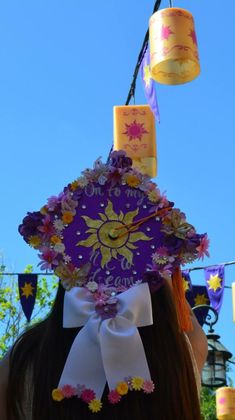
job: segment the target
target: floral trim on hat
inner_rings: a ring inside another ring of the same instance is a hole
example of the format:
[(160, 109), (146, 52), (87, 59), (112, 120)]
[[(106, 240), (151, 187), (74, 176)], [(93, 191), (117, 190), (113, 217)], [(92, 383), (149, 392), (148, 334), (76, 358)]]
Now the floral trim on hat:
[(173, 207), (174, 203), (169, 202), (165, 194), (161, 194), (156, 184), (147, 176), (132, 167), (132, 161), (124, 151), (113, 151), (110, 156), (108, 163), (104, 164), (100, 159), (96, 160), (92, 169), (86, 169), (81, 176), (67, 186), (59, 196), (53, 196), (49, 198), (46, 205), (36, 212), (29, 212), (19, 227), (19, 231), (29, 245), (39, 250), (40, 266), (41, 270), (53, 270), (60, 279), (64, 287), (68, 290), (75, 286), (86, 286), (89, 290), (94, 292), (97, 285), (92, 282), (88, 282), (88, 276), (91, 266), (89, 262), (77, 268), (71, 261), (71, 257), (66, 254), (63, 242), (63, 232), (72, 222), (76, 213), (79, 201), (83, 194), (84, 188), (90, 183), (97, 183), (102, 186), (108, 184), (112, 187), (118, 185), (127, 185), (134, 189), (138, 189), (144, 193), (148, 199), (149, 205), (149, 215), (157, 215), (157, 219), (161, 222), (163, 237), (161, 246), (156, 249), (152, 256), (152, 263), (148, 269), (163, 278), (171, 276), (176, 267), (190, 263), (196, 259), (203, 259), (205, 255), (209, 256), (208, 249), (209, 241), (206, 234), (197, 234), (194, 227), (187, 222), (185, 215), (178, 209)]
[[(83, 385), (78, 384), (76, 388), (70, 385), (64, 385), (63, 387), (54, 389), (52, 392), (52, 396), (53, 400), (59, 402), (66, 398), (76, 397), (87, 403), (90, 410), (94, 413), (99, 412), (102, 407), (102, 402), (96, 398), (96, 394), (92, 389), (88, 389)], [(133, 377), (129, 376), (131, 377), (126, 378), (121, 382), (118, 383), (115, 389), (109, 391), (108, 397), (108, 401), (112, 404), (116, 404), (120, 401), (123, 396), (127, 395), (129, 391), (142, 391), (146, 394), (154, 393), (155, 386), (152, 380), (145, 380), (140, 377)]]

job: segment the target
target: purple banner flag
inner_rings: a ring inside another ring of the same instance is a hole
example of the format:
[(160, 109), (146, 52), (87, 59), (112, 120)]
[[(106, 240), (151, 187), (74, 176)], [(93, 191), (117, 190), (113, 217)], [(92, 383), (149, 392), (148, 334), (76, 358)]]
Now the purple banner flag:
[[(197, 285), (193, 285), (192, 288), (187, 290), (186, 292), (186, 296), (187, 300), (192, 308), (194, 308), (200, 305), (210, 305), (210, 302), (206, 286)], [(194, 309), (194, 313), (197, 319), (201, 326), (204, 324), (206, 317), (208, 313), (208, 308), (197, 308), (199, 309)]]
[(35, 304), (37, 289), (37, 280), (38, 278), (36, 274), (31, 274), (26, 273), (28, 274), (19, 274), (18, 277), (18, 283), (20, 299), (23, 311), (26, 317), (28, 322), (30, 322), (31, 317), (33, 309)]
[(149, 47), (148, 47), (142, 60), (140, 68), (141, 76), (144, 88), (145, 95), (148, 103), (152, 111), (155, 116), (157, 121), (160, 122), (160, 116), (159, 109), (156, 92), (155, 87), (155, 83), (153, 79), (151, 78), (150, 65), (150, 56)]
[(225, 281), (224, 270), (224, 265), (215, 265), (217, 266), (209, 267), (204, 269), (205, 281), (206, 279), (206, 285), (211, 305), (219, 314), (219, 310), (220, 311), (223, 299)]
[(182, 272), (183, 286), (185, 293), (189, 290), (191, 291), (192, 289), (192, 284), (190, 276), (189, 270), (183, 270)]

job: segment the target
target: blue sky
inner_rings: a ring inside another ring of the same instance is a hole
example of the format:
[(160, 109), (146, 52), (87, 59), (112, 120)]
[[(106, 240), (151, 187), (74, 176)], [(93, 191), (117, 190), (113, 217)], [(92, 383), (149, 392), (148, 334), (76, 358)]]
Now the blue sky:
[[(90, 166), (99, 155), (105, 159), (112, 144), (113, 117), (112, 112), (113, 106), (125, 103), (137, 57), (154, 3), (137, 0), (105, 0), (89, 3), (78, 0), (18, 1), (7, 0), (0, 3), (0, 170), (1, 177), (0, 190), (1, 201), (0, 212), (0, 248), (8, 268), (20, 272), (29, 262), (35, 265), (39, 262), (35, 251), (29, 248), (18, 234), (17, 227), (27, 211), (39, 209), (49, 196), (58, 193), (86, 167)], [(201, 75), (194, 82), (179, 86), (156, 85), (162, 123), (157, 126), (158, 176), (156, 180), (161, 190), (185, 212), (190, 223), (194, 224), (199, 232), (208, 232), (211, 241), (210, 256), (203, 264), (214, 264), (235, 260), (235, 226), (233, 216), (235, 205), (234, 182), (234, 94), (235, 90), (234, 67), (234, 26), (235, 8), (233, 0), (226, 1), (226, 10), (210, 2), (178, 0), (173, 5), (190, 10), (195, 18), (201, 65)], [(232, 321), (231, 291), (226, 288), (220, 318), (216, 328), (224, 345), (235, 355), (235, 325)], [(228, 287), (235, 279), (235, 266), (226, 267), (226, 283)], [(145, 104), (145, 99), (140, 82), (137, 83), (136, 104)], [(204, 282), (203, 271), (192, 272), (192, 281), (198, 284)], [(167, 7), (169, 2), (162, 0), (162, 7)]]

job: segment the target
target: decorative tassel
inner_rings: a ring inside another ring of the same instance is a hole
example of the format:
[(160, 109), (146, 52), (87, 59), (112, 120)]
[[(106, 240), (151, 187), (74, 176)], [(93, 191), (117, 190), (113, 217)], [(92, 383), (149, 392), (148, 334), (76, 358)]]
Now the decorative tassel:
[(173, 274), (172, 279), (173, 290), (175, 301), (178, 320), (180, 328), (183, 331), (188, 332), (193, 330), (192, 322), (190, 316), (190, 310), (185, 297), (185, 293), (183, 287), (183, 283), (181, 271), (180, 267), (178, 267), (174, 270)]

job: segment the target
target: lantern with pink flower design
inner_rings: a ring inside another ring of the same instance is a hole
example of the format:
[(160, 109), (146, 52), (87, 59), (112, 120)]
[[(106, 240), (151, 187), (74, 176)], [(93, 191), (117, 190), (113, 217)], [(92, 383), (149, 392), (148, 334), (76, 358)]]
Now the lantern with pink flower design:
[(150, 65), (151, 77), (159, 83), (173, 85), (186, 83), (196, 78), (200, 74), (200, 69), (197, 40), (193, 16), (189, 11), (181, 8), (170, 7), (156, 12), (151, 16), (149, 23), (150, 57)]

